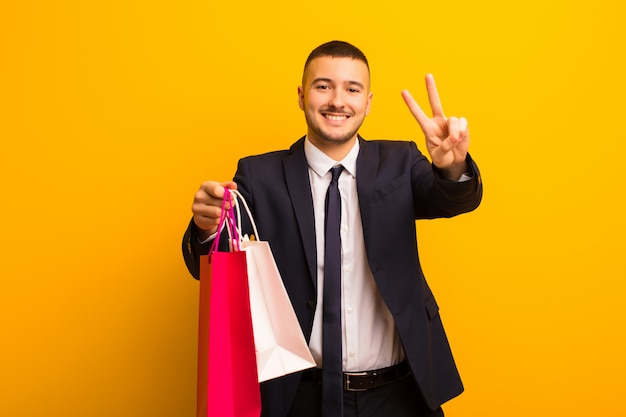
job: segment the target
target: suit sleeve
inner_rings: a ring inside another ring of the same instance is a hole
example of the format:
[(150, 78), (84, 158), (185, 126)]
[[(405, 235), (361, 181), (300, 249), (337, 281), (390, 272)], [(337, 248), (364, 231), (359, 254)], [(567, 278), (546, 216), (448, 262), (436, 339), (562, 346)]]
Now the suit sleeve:
[(182, 241), (182, 250), (185, 263), (190, 273), (194, 278), (199, 279), (199, 259), (201, 255), (208, 254), (212, 243), (212, 241), (201, 243), (198, 237), (196, 224), (191, 219)]
[(411, 143), (411, 150), (417, 156), (413, 158), (412, 175), (412, 183), (414, 199), (415, 215), (416, 219), (429, 219), (443, 217), (451, 217), (474, 210), (478, 207), (482, 199), (483, 188), (481, 174), (476, 164), (468, 153), (466, 160), (469, 170), (467, 174), (472, 178), (467, 181), (452, 181), (443, 179), (436, 167), (429, 162), (425, 163), (426, 159), (417, 149), (414, 143)]

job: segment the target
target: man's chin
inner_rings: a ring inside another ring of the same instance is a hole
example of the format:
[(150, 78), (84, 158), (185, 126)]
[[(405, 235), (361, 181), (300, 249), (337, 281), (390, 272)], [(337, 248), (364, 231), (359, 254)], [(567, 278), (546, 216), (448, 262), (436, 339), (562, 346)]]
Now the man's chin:
[(337, 144), (337, 145), (346, 143), (350, 141), (355, 137), (357, 132), (352, 132), (341, 134), (330, 134), (327, 132), (316, 132), (319, 139), (326, 143), (333, 144)]
[(353, 139), (354, 135), (350, 135), (352, 136), (338, 137), (323, 137), (321, 138), (324, 142), (338, 145), (347, 143)]

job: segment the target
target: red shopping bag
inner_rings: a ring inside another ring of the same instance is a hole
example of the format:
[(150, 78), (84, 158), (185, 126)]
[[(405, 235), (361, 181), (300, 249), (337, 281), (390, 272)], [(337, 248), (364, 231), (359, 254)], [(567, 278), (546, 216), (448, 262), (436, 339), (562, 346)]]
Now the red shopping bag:
[[(209, 254), (200, 258), (200, 291), (198, 348), (197, 417), (259, 417), (261, 409), (254, 340), (252, 327), (247, 273), (246, 256), (245, 252), (239, 250), (237, 231), (234, 225), (234, 214), (232, 209), (226, 210), (223, 204), (219, 230), (224, 226), (232, 238), (232, 252), (218, 252), (219, 231)], [(223, 201), (230, 201), (230, 194), (227, 189)]]

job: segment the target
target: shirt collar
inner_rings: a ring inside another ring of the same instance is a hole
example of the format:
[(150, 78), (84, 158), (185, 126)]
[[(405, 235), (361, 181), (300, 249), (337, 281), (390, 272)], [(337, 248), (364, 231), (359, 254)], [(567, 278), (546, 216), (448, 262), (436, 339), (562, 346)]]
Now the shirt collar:
[(322, 177), (326, 175), (331, 168), (339, 164), (343, 165), (345, 171), (354, 177), (356, 177), (356, 162), (359, 151), (359, 141), (358, 137), (349, 153), (340, 161), (335, 161), (313, 145), (306, 137), (304, 147), (305, 155), (309, 166), (318, 176)]

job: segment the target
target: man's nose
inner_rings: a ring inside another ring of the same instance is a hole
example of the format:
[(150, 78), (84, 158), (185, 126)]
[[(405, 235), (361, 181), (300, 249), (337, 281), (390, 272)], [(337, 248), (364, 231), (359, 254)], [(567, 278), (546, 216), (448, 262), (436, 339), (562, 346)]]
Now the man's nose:
[(344, 98), (343, 93), (342, 91), (338, 89), (333, 89), (331, 95), (330, 94), (328, 105), (331, 107), (338, 108), (342, 108), (344, 105)]

